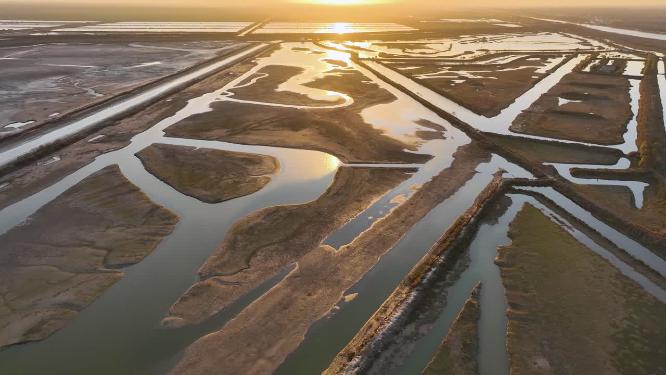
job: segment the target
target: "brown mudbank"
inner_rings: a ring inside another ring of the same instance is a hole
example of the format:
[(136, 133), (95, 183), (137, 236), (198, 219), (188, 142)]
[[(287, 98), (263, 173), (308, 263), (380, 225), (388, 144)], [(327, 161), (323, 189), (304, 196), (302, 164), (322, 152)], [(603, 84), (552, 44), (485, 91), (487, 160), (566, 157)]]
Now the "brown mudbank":
[(621, 186), (583, 185), (576, 185), (575, 187), (586, 199), (628, 221), (640, 225), (643, 229), (656, 235), (662, 238), (666, 238), (666, 181), (656, 177), (649, 186), (645, 189), (644, 196), (644, 202), (642, 208), (636, 208), (633, 194), (628, 188)]
[[(527, 110), (518, 116), (511, 126), (511, 130), (519, 133), (608, 145), (622, 143), (627, 124), (632, 116), (629, 91), (630, 87), (629, 82), (626, 78), (619, 76), (578, 73), (571, 73), (566, 76), (554, 87), (540, 98)], [(560, 105), (560, 98), (579, 98), (574, 101)]]
[(592, 60), (589, 64), (590, 72), (597, 74), (604, 74), (621, 75), (624, 71), (627, 65), (627, 60), (602, 58), (604, 59)]
[(534, 207), (526, 204), (511, 225), (509, 233), (513, 243), (500, 249), (497, 261), (500, 267), (508, 299), (508, 347), (512, 374), (576, 373), (633, 374), (651, 374), (664, 373), (666, 369), (663, 359), (666, 354), (666, 347), (659, 345), (666, 333), (666, 323), (662, 318), (666, 313), (666, 306), (624, 275), (615, 267), (580, 243), (565, 230)]
[(409, 177), (410, 170), (342, 167), (338, 172), (332, 186), (317, 200), (301, 205), (270, 207), (251, 214), (234, 224), (222, 245), (200, 269), (199, 274), (201, 281), (192, 286), (170, 309), (170, 316), (163, 322), (169, 326), (178, 326), (200, 322), (218, 312), (244, 294), (250, 291), (308, 252), (318, 247), (328, 234), (361, 212), (375, 200)]
[(478, 284), (472, 292), (470, 297), (465, 303), (461, 311), (449, 330), (447, 335), (432, 359), (423, 372), (424, 375), (466, 375), (478, 373), (478, 363), (477, 359), (479, 350), (478, 323), (480, 319), (480, 298), (481, 284)]
[(123, 272), (114, 269), (140, 262), (147, 255), (172, 231), (178, 218), (169, 211), (154, 204), (137, 188), (124, 178), (117, 167), (108, 167), (82, 181), (33, 214), (25, 224), (16, 227), (0, 237), (1, 248), (0, 254), (0, 347), (30, 341), (43, 339), (61, 328), (121, 277)]
[(130, 42), (105, 42), (98, 40), (93, 43), (51, 43), (43, 41), (3, 50), (3, 55), (20, 57), (0, 60), (0, 69), (3, 73), (2, 92), (0, 99), (0, 141), (7, 133), (3, 126), (15, 122), (33, 122), (22, 127), (18, 133), (47, 124), (53, 120), (105, 101), (115, 96), (127, 93), (144, 85), (164, 78), (243, 46), (229, 41), (205, 42), (151, 41), (145, 44)]
[[(312, 87), (348, 94), (354, 99), (354, 103), (346, 107), (330, 109), (299, 109), (223, 101), (212, 105), (213, 111), (196, 115), (184, 120), (167, 130), (169, 136), (215, 140), (237, 143), (291, 147), (318, 150), (333, 154), (346, 162), (371, 162), (416, 163), (424, 162), (430, 159), (429, 155), (416, 154), (407, 150), (416, 151), (416, 146), (407, 144), (387, 136), (364, 121), (360, 113), (365, 108), (394, 101), (395, 97), (372, 82), (367, 82), (365, 76), (355, 70), (338, 75), (331, 75), (306, 85)], [(256, 100), (266, 100), (263, 94), (259, 91), (252, 97)], [(257, 90), (252, 84), (248, 89)]]
[(302, 74), (306, 69), (292, 66), (270, 65), (262, 68), (252, 76), (241, 82), (241, 86), (255, 78), (259, 78), (256, 82), (249, 86), (229, 90), (234, 94), (234, 98), (250, 101), (257, 101), (290, 105), (315, 106), (328, 106), (343, 103), (341, 98), (335, 101), (319, 101), (311, 99), (306, 95), (289, 91), (277, 91), (279, 85), (298, 75)]
[(560, 163), (583, 164), (612, 165), (616, 164), (623, 155), (621, 151), (615, 149), (577, 145), (560, 142), (543, 141), (539, 140), (506, 136), (487, 133), (484, 135), (495, 143), (524, 157), (528, 160), (544, 163)]
[[(190, 86), (166, 99), (151, 105), (134, 114), (112, 123), (108, 126), (78, 141), (58, 150), (57, 155), (61, 158), (59, 162), (47, 165), (34, 163), (5, 174), (0, 179), (0, 185), (6, 181), (12, 182), (10, 186), (0, 190), (0, 207), (5, 207), (29, 196), (49, 186), (89, 163), (101, 154), (120, 149), (128, 145), (133, 136), (142, 132), (164, 119), (173, 115), (185, 106), (188, 100), (212, 91), (231, 81), (251, 68), (253, 64), (248, 61), (243, 61)], [(97, 142), (89, 142), (92, 138), (103, 135)], [(47, 156), (45, 160), (51, 157)]]
[(300, 343), (311, 325), (328, 314), (341, 299), (345, 292), (370, 270), (386, 252), (390, 250), (410, 228), (425, 216), (436, 205), (451, 196), (467, 181), (474, 176), (476, 166), (489, 158), (488, 154), (473, 144), (460, 148), (452, 165), (426, 184), (409, 199), (358, 237), (350, 244), (336, 251), (327, 246), (322, 246), (306, 254), (299, 260), (295, 269), (277, 285), (249, 306), (219, 331), (203, 337), (186, 349), (184, 356), (173, 372), (177, 374), (201, 374), (221, 371), (228, 374), (245, 373), (261, 374), (273, 372)]
[(191, 196), (208, 203), (217, 203), (251, 194), (260, 190), (272, 180), (269, 175), (275, 173), (278, 168), (278, 162), (275, 158), (268, 156), (208, 149), (199, 149), (187, 147), (159, 144), (155, 144), (136, 154), (149, 172), (184, 194)]
[[(441, 94), (481, 115), (492, 117), (497, 115), (517, 98), (531, 88), (536, 83), (546, 75), (536, 71), (548, 63), (550, 59), (559, 57), (557, 55), (526, 55), (509, 63), (501, 64), (493, 64), (469, 63), (446, 66), (436, 60), (431, 62), (426, 60), (388, 65), (425, 86)], [(427, 76), (438, 72), (445, 68), (446, 75)], [(467, 77), (462, 74), (466, 72), (473, 72), (474, 77)], [(401, 68), (409, 67), (409, 70), (401, 70)], [(496, 55), (488, 55), (489, 59)], [(411, 68), (417, 66), (416, 70)]]

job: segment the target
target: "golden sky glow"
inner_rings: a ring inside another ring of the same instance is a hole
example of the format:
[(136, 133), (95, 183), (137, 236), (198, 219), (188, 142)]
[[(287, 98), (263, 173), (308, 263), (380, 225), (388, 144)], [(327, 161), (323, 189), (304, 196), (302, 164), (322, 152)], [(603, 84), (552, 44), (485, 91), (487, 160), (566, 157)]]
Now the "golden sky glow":
[(387, 4), (410, 6), (430, 7), (440, 9), (444, 8), (467, 7), (485, 6), (497, 8), (519, 6), (537, 7), (542, 6), (551, 7), (574, 6), (606, 6), (615, 7), (625, 5), (639, 6), (654, 5), (664, 6), (664, 0), (560, 0), (556, 2), (532, 0), (514, 0), (507, 2), (500, 2), (496, 0), (363, 0), (246, 0), (239, 2), (235, 0), (190, 0), (186, 1), (180, 0), (0, 0), (0, 4), (28, 4), (32, 3), (65, 4), (87, 4), (92, 5), (107, 4), (123, 4), (159, 6), (214, 6), (218, 7), (235, 6), (262, 6), (286, 4), (303, 4), (349, 6)]
[(383, 4), (391, 2), (387, 0), (297, 0), (294, 2), (313, 4), (323, 5), (346, 6), (360, 5)]

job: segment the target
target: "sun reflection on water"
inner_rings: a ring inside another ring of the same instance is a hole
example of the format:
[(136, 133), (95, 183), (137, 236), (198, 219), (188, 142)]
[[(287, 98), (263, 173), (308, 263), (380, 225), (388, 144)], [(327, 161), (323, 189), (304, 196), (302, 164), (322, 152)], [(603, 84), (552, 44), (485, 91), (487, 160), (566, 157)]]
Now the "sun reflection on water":
[[(324, 50), (325, 54), (325, 56), (321, 59), (322, 61), (329, 60), (335, 60), (340, 61), (344, 63), (348, 66), (352, 65), (351, 64), (351, 55), (350, 53), (332, 50)], [(333, 65), (331, 64), (327, 62), (328, 65)]]
[(337, 23), (333, 23), (317, 30), (316, 33), (329, 33), (344, 34), (357, 32), (360, 30), (355, 29), (352, 24), (343, 22), (339, 22)]
[(338, 167), (342, 164), (340, 160), (336, 157), (332, 155), (326, 155), (325, 160), (325, 167), (327, 171), (332, 172), (338, 169)]

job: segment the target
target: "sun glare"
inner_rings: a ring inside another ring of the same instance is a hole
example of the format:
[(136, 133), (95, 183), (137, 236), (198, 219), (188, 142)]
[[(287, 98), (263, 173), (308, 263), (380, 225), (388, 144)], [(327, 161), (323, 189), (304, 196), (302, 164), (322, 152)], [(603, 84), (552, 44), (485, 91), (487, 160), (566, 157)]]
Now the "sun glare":
[(352, 31), (347, 23), (336, 23), (332, 26), (332, 30), (336, 33), (339, 34), (343, 34), (348, 33)]
[(368, 5), (381, 3), (386, 1), (380, 0), (306, 0), (301, 2), (325, 5), (334, 5), (338, 6), (349, 5)]

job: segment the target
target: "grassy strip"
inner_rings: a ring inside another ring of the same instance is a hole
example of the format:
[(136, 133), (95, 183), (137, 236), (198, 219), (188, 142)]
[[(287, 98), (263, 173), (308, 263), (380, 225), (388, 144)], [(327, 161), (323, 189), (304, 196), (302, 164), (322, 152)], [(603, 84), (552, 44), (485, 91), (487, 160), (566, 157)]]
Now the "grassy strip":
[(446, 337), (438, 349), (436, 353), (423, 372), (424, 375), (466, 375), (479, 373), (478, 360), (479, 346), (478, 325), (481, 313), (480, 306), (480, 298), (481, 284), (479, 283), (473, 290), (470, 297), (465, 303), (461, 311), (452, 325)]
[(666, 306), (602, 258), (580, 243), (565, 230), (531, 205), (525, 205), (511, 225), (509, 235), (512, 240), (511, 245), (500, 248), (497, 262), (500, 267), (508, 299), (508, 347), (512, 374), (572, 373), (577, 374), (656, 374), (666, 372), (666, 347), (659, 344), (666, 333)]
[[(534, 191), (520, 190), (513, 189), (508, 192), (519, 194), (532, 196), (551, 210), (562, 217), (569, 223), (596, 243), (616, 256), (624, 262), (632, 267), (656, 284), (666, 290), (666, 279), (648, 265), (630, 255), (625, 249), (620, 248), (586, 223), (570, 213), (560, 206), (554, 201), (542, 194)], [(527, 185), (520, 184), (522, 187)]]
[(666, 96), (666, 93), (660, 93), (657, 78), (657, 68), (658, 58), (650, 53), (647, 59), (645, 67), (645, 74), (640, 86), (640, 97), (638, 119), (637, 117), (639, 155), (640, 153), (639, 166), (652, 169), (666, 176), (666, 131), (664, 127), (664, 122), (662, 105), (660, 99), (662, 94)]

